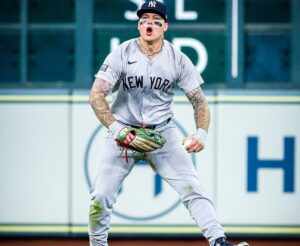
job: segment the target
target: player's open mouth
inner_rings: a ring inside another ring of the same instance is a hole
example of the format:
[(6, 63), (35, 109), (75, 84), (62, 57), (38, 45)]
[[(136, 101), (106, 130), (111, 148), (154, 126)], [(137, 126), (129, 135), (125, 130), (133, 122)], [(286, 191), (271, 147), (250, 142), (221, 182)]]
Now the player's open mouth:
[(146, 32), (147, 35), (150, 36), (151, 36), (153, 31), (152, 27), (147, 27)]

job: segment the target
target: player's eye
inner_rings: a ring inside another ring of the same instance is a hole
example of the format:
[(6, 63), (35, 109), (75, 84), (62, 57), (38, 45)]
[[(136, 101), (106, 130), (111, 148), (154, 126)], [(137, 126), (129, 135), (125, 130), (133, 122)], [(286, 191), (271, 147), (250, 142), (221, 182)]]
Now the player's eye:
[(154, 24), (160, 27), (162, 27), (162, 23), (160, 21), (156, 20), (155, 19)]

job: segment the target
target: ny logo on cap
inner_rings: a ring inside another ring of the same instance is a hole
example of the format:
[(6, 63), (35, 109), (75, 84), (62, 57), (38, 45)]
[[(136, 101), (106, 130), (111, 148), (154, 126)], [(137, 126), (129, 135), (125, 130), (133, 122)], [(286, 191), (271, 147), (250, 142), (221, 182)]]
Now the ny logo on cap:
[(148, 7), (154, 7), (155, 9), (156, 5), (156, 1), (149, 1)]

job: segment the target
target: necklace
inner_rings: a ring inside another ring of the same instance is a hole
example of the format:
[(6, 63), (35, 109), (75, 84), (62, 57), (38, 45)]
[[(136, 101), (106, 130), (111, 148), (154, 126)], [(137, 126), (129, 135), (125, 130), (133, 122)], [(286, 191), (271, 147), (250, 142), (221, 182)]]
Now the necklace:
[(140, 40), (139, 44), (142, 52), (147, 56), (152, 56), (160, 52), (161, 52), (163, 46), (163, 42), (159, 50), (157, 51), (149, 51), (143, 47), (142, 43), (141, 42)]

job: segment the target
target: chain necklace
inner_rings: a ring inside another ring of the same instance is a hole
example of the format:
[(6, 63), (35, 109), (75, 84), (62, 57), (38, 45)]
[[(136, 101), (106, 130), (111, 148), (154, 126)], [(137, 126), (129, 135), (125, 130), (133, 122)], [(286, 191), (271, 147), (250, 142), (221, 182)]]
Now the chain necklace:
[(142, 52), (147, 56), (152, 56), (156, 54), (161, 52), (163, 46), (163, 42), (159, 50), (157, 51), (147, 51), (143, 46), (140, 40), (139, 44)]

